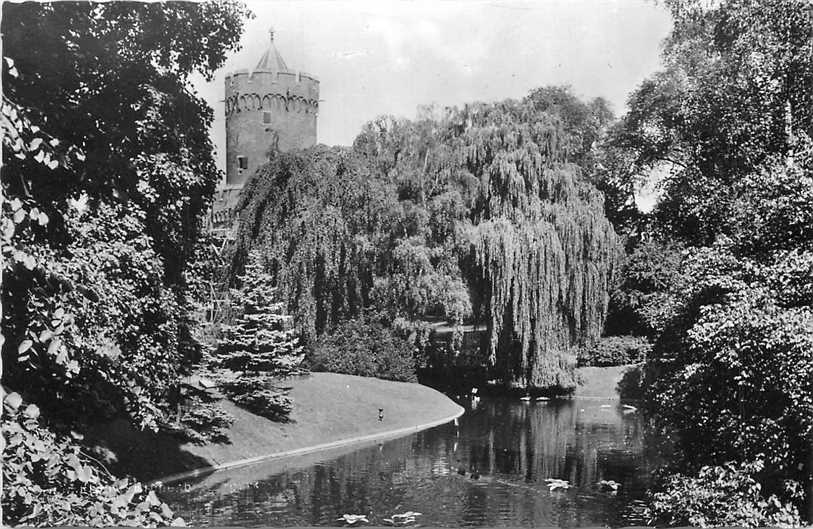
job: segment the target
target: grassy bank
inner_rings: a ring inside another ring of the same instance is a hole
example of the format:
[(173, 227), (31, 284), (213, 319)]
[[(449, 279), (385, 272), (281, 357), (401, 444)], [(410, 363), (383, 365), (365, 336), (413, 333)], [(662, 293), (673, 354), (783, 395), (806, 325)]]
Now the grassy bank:
[(623, 366), (601, 367), (583, 367), (577, 369), (577, 376), (579, 383), (574, 392), (574, 397), (600, 398), (613, 399), (619, 399), (618, 385), (625, 373), (630, 369), (634, 367), (633, 365), (621, 365)]
[[(89, 438), (101, 447), (111, 467), (119, 472), (131, 474), (145, 480), (154, 479), (188, 470), (312, 446), (413, 427), (450, 417), (459, 412), (460, 407), (442, 394), (423, 385), (328, 373), (315, 373), (310, 376), (287, 381), (295, 404), (288, 423), (276, 423), (243, 410), (226, 401), (221, 405), (237, 419), (228, 431), (229, 442), (203, 445), (181, 444), (168, 436), (135, 431), (120, 420), (94, 428)], [(384, 409), (384, 420), (379, 420), (379, 407)]]

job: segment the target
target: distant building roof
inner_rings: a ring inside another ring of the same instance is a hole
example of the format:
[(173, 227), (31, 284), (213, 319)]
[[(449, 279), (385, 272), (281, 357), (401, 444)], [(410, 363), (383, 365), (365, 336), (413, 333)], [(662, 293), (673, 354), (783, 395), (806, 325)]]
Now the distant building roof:
[(270, 39), (268, 48), (263, 55), (254, 70), (264, 70), (276, 72), (288, 72), (289, 70), (284, 60), (274, 44), (274, 31), (272, 27), (269, 32)]

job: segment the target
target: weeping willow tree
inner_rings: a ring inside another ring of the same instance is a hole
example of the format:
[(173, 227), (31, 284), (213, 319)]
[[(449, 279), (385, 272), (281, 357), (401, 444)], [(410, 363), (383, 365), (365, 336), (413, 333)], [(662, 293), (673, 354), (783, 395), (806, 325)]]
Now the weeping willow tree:
[(615, 234), (601, 212), (580, 204), (580, 212), (558, 205), (550, 205), (542, 218), (517, 222), (501, 217), (471, 226), (468, 231), (477, 268), (484, 281), (484, 301), (489, 319), (489, 358), (497, 366), (504, 381), (523, 387), (574, 386), (575, 348), (584, 346), (599, 338), (606, 315), (609, 285), (616, 259)]
[(276, 154), (253, 178), (242, 194), (239, 234), (232, 261), (232, 277), (240, 273), (246, 255), (255, 248), (262, 253), (306, 338), (312, 339), (335, 324), (371, 308), (408, 336), (422, 334), (414, 339), (423, 343), (429, 330), (425, 318), (439, 318), (461, 323), (470, 313), (469, 293), (461, 275), (455, 243), (455, 222), (466, 213), (461, 193), (435, 174), (441, 164), (427, 158), (428, 148), (445, 148), (431, 135), (440, 128), (422, 125), (423, 131), (407, 120), (389, 123), (377, 132), (368, 134), (369, 145), (350, 149), (319, 146), (303, 151)]
[(260, 249), (305, 336), (313, 338), (335, 323), (372, 307), (396, 322), (407, 321), (408, 327), (434, 318), (459, 323), (472, 316), (489, 324), (488, 355), (507, 384), (538, 387), (574, 385), (575, 349), (600, 336), (616, 255), (617, 239), (603, 212), (602, 195), (582, 179), (579, 168), (568, 160), (586, 158), (582, 136), (569, 129), (566, 121), (531, 97), (526, 100), (474, 105), (425, 114), (415, 122), (384, 117), (366, 125), (351, 149), (318, 147), (294, 153), (277, 154), (250, 182), (243, 194), (240, 232), (232, 268), (239, 273), (242, 259), (251, 249)]
[(470, 215), (471, 223), (465, 231), (475, 262), (474, 270), (482, 280), (483, 298), (489, 326), (488, 357), (497, 367), (505, 383), (522, 387), (574, 386), (575, 348), (597, 339), (601, 332), (607, 309), (609, 288), (618, 254), (617, 237), (603, 211), (603, 196), (580, 178), (579, 167), (567, 163), (567, 147), (571, 138), (557, 116), (535, 112), (529, 103), (508, 101), (499, 104), (470, 106), (460, 111), (459, 122), (466, 123), (459, 136), (461, 161), (480, 182), (480, 196)]
[(242, 195), (240, 224), (232, 269), (236, 272), (242, 267), (245, 256), (253, 249), (262, 254), (305, 337), (311, 339), (333, 322), (357, 314), (368, 302), (369, 292), (372, 287), (376, 245), (372, 242), (387, 214), (387, 193), (381, 191), (379, 183), (371, 180), (364, 166), (346, 149), (319, 146), (309, 150), (287, 154), (277, 154), (251, 181)]

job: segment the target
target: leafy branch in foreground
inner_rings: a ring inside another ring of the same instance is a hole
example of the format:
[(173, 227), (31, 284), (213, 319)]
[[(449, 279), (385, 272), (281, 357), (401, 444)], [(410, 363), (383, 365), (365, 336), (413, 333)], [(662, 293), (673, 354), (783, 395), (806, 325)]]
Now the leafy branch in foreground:
[(3, 493), (2, 502), (4, 521), (18, 524), (38, 526), (71, 526), (82, 525), (101, 526), (124, 525), (148, 527), (171, 525), (185, 525), (182, 519), (173, 517), (172, 510), (156, 496), (154, 491), (145, 489), (140, 483), (127, 479), (115, 479), (103, 465), (83, 452), (77, 443), (82, 438), (78, 434), (60, 435), (51, 432), (40, 423), (38, 406), (31, 404), (25, 405), (18, 393), (4, 395), (2, 428), (5, 445), (3, 461)]
[(664, 486), (665, 491), (652, 494), (650, 504), (645, 513), (652, 523), (665, 523), (673, 526), (687, 525), (701, 527), (731, 527), (735, 526), (750, 527), (793, 527), (801, 525), (798, 509), (790, 504), (783, 503), (774, 495), (766, 495), (754, 476), (764, 470), (765, 462), (761, 458), (751, 463), (702, 467), (696, 477), (677, 474), (669, 476)]

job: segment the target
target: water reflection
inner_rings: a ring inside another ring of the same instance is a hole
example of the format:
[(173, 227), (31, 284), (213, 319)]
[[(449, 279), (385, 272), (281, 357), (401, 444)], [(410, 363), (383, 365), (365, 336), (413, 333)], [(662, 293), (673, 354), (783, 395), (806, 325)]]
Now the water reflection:
[[(167, 490), (162, 494), (183, 517), (197, 525), (342, 525), (337, 519), (346, 513), (367, 515), (372, 524), (385, 525), (383, 519), (408, 510), (422, 512), (419, 522), (424, 525), (453, 526), (550, 526), (627, 525), (641, 521), (624, 517), (624, 505), (642, 495), (652, 463), (644, 451), (642, 422), (638, 413), (627, 413), (615, 402), (580, 400), (557, 402), (521, 402), (500, 398), (484, 398), (474, 410), (469, 408), (456, 426), (452, 423), (376, 446), (356, 447), (285, 461), (274, 461), (216, 473)], [(600, 492), (595, 484), (601, 480), (612, 480), (622, 484), (617, 495)], [(574, 486), (570, 490), (550, 492), (545, 478), (565, 479)]]

